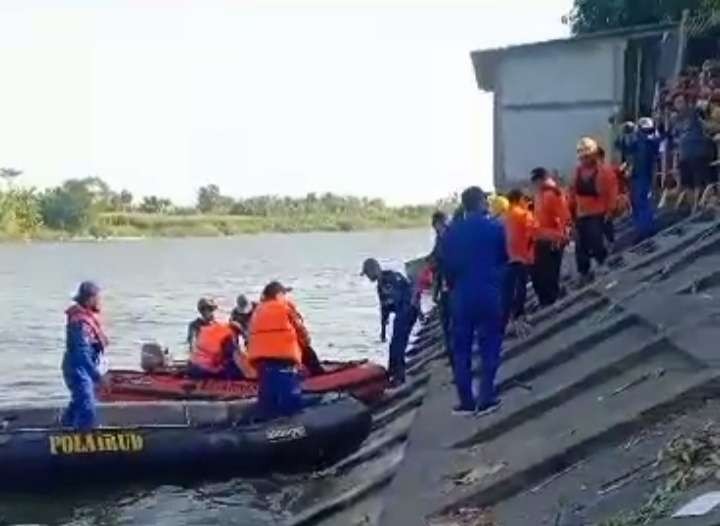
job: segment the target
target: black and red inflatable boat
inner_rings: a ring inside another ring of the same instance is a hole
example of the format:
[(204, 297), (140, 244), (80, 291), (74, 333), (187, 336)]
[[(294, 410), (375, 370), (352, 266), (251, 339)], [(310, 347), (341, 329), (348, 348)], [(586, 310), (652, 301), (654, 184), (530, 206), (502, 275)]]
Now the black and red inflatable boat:
[(101, 426), (90, 432), (81, 433), (58, 425), (61, 408), (0, 409), (0, 485), (16, 487), (61, 483), (82, 484), (100, 480), (116, 481), (120, 479), (170, 479), (175, 475), (197, 477), (224, 475), (260, 475), (272, 472), (295, 472), (315, 469), (340, 458), (356, 449), (371, 431), (371, 417), (366, 406), (353, 398), (330, 395), (293, 417), (263, 422), (254, 419), (255, 405), (247, 402), (180, 402), (101, 404), (99, 411)]
[[(185, 373), (184, 366), (149, 372), (122, 370), (111, 370), (107, 373), (105, 385), (98, 390), (98, 398), (105, 402), (171, 400), (215, 400), (224, 401), (248, 399), (257, 397), (257, 382), (249, 380), (198, 380), (189, 378)], [(327, 362), (323, 364), (325, 373), (306, 378), (301, 386), (306, 394), (323, 394), (333, 392), (345, 392), (366, 403), (371, 404), (379, 400), (388, 386), (386, 370), (377, 364), (365, 361), (359, 362)]]

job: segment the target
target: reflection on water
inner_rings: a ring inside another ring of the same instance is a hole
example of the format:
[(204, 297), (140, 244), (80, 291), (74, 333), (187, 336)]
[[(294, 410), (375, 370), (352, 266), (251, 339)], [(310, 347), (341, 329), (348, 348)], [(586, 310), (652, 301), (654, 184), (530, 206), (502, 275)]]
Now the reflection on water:
[[(219, 239), (164, 240), (62, 244), (0, 245), (0, 307), (4, 317), (0, 325), (0, 339), (3, 343), (4, 372), (0, 376), (0, 404), (64, 402), (67, 397), (58, 371), (63, 348), (63, 313), (79, 280), (96, 279), (105, 289), (105, 318), (111, 340), (110, 357), (113, 367), (138, 367), (140, 343), (157, 339), (182, 357), (186, 325), (195, 315), (195, 302), (203, 294), (216, 298), (226, 316), (239, 292), (256, 296), (267, 281), (276, 278), (295, 288), (293, 293), (311, 329), (316, 348), (322, 357), (346, 359), (367, 358), (385, 363), (385, 348), (378, 343), (379, 315), (373, 286), (359, 276), (361, 260), (374, 255), (393, 268), (402, 269), (402, 261), (423, 253), (431, 245), (428, 231), (337, 234), (267, 235)], [(304, 497), (302, 479), (272, 478), (261, 480), (240, 480), (187, 486), (129, 486), (40, 495), (0, 495), (0, 523), (91, 525), (164, 524), (273, 524), (289, 510), (301, 505)]]

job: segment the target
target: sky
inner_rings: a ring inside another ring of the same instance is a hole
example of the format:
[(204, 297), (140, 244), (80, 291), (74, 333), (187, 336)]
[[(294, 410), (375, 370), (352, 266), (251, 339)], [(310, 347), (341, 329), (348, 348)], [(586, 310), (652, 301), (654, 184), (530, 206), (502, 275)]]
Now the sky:
[(394, 204), (434, 202), (470, 184), (491, 185), (492, 161), (491, 97), (478, 91), (469, 55), (472, 50), (567, 36), (561, 17), (570, 10), (571, 0), (380, 1), (102, 0), (0, 0), (0, 61), (3, 77), (0, 99), (0, 166), (23, 169), (22, 183), (45, 188), (69, 178), (100, 176), (116, 189), (126, 188), (135, 194), (167, 196), (180, 204), (193, 204), (199, 186), (216, 183), (224, 194), (239, 197), (267, 194), (300, 196), (312, 191), (380, 197)]

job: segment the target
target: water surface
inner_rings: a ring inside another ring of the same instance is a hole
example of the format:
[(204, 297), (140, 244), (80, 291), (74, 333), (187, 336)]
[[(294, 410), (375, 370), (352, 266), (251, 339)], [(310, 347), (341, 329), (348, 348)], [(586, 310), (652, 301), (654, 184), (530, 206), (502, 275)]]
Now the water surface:
[[(256, 297), (265, 283), (276, 278), (294, 287), (294, 295), (310, 327), (317, 351), (324, 358), (386, 360), (385, 346), (378, 343), (379, 313), (374, 287), (358, 275), (364, 257), (377, 257), (389, 267), (402, 270), (402, 262), (429, 250), (431, 241), (429, 231), (241, 236), (232, 238), (121, 241), (51, 244), (0, 244), (0, 339), (3, 343), (3, 371), (0, 375), (0, 405), (63, 403), (68, 399), (59, 371), (64, 343), (64, 312), (78, 282), (94, 278), (104, 289), (104, 317), (111, 342), (109, 354), (112, 366), (138, 368), (140, 344), (156, 340), (170, 347), (177, 357), (185, 356), (183, 341), (187, 324), (195, 315), (195, 304), (200, 296), (214, 297), (221, 306), (220, 316), (227, 316), (238, 293)], [(0, 495), (0, 523), (85, 525), (178, 524), (274, 524), (286, 509), (302, 507), (306, 486), (300, 479), (271, 476), (262, 480), (239, 480), (185, 486), (143, 486), (93, 489), (77, 493), (60, 492), (53, 495)]]

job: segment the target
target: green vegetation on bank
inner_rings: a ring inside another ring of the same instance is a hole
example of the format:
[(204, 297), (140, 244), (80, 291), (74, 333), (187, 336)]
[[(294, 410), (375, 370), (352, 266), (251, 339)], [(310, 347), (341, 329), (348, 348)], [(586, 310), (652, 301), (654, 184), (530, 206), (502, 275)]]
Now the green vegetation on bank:
[(0, 176), (4, 181), (0, 193), (0, 239), (54, 239), (88, 237), (179, 237), (218, 236), (265, 232), (345, 231), (382, 228), (408, 228), (427, 225), (435, 205), (389, 207), (380, 199), (340, 196), (329, 193), (319, 195), (311, 194), (301, 198), (266, 196), (238, 199), (223, 195), (215, 184), (199, 188), (196, 206), (180, 208), (167, 199), (156, 196), (147, 196), (137, 201), (127, 189), (116, 193), (102, 179), (95, 177), (69, 180), (56, 187), (41, 191), (16, 184), (21, 172), (13, 169), (0, 169)]

